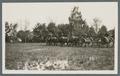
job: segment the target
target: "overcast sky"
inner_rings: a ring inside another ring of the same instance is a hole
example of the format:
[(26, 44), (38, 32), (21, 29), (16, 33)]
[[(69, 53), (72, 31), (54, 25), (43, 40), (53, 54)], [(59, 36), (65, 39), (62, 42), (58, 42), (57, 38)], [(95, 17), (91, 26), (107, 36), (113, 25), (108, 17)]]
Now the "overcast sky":
[(95, 17), (99, 18), (102, 22), (102, 24), (106, 25), (108, 29), (113, 29), (117, 24), (118, 26), (118, 13), (117, 9), (118, 6), (116, 2), (83, 2), (75, 3), (77, 2), (66, 3), (68, 2), (62, 3), (62, 2), (60, 3), (3, 3), (2, 10), (3, 22), (3, 26), (6, 20), (7, 21), (11, 23), (18, 23), (19, 26), (18, 29), (23, 29), (25, 23), (29, 25), (28, 28), (30, 30), (34, 27), (37, 22), (44, 23), (48, 24), (48, 23), (52, 21), (56, 23), (56, 25), (59, 24), (65, 23), (69, 23), (68, 17), (70, 16), (71, 12), (75, 5), (79, 7), (79, 11), (81, 11), (84, 20), (85, 18), (89, 26), (93, 24), (93, 20)]

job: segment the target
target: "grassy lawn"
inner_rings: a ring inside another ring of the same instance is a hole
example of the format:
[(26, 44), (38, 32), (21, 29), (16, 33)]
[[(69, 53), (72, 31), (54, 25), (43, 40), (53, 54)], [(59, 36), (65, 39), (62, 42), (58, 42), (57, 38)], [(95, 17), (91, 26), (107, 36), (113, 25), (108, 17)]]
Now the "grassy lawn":
[[(7, 43), (6, 46), (6, 53), (5, 58), (6, 56), (5, 62), (6, 60), (6, 66), (5, 64), (6, 69), (17, 70), (22, 69), (22, 70), (26, 69), (31, 70), (38, 70), (38, 67), (39, 68), (43, 68), (42, 70), (113, 70), (114, 68), (114, 48), (92, 48), (88, 47), (84, 48), (80, 47), (69, 47), (51, 46), (47, 46), (43, 44), (39, 43), (12, 43), (14, 44)], [(35, 68), (32, 67), (37, 67), (37, 69)], [(39, 67), (38, 66), (39, 64)], [(32, 68), (34, 69), (31, 69)], [(40, 70), (42, 69), (39, 69)]]

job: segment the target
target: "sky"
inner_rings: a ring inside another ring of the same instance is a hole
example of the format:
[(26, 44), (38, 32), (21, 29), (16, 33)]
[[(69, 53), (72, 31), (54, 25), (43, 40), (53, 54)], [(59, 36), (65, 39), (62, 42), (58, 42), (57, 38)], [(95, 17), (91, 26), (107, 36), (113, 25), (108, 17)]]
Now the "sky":
[(105, 25), (108, 29), (109, 30), (115, 28), (118, 24), (118, 3), (116, 2), (62, 2), (56, 3), (58, 2), (52, 3), (52, 2), (50, 3), (3, 3), (2, 6), (2, 16), (3, 26), (6, 21), (8, 21), (10, 23), (18, 23), (18, 30), (23, 29), (26, 27), (23, 25), (27, 24), (27, 28), (28, 30), (32, 30), (38, 22), (41, 23), (46, 23), (47, 26), (50, 21), (51, 23), (51, 21), (56, 23), (56, 25), (65, 23), (63, 24), (69, 23), (68, 17), (70, 16), (71, 12), (75, 5), (79, 7), (79, 11), (81, 11), (83, 19), (86, 19), (87, 23), (89, 26), (93, 25), (93, 19), (95, 18), (99, 18), (97, 19), (101, 20), (101, 25)]

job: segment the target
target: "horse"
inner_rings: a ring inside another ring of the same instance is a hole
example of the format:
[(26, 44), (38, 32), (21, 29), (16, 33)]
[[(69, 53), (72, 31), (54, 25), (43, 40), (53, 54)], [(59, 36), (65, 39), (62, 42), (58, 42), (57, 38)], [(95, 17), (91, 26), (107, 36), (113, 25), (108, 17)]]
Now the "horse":
[[(108, 36), (103, 36), (105, 37), (101, 37), (99, 40), (99, 44), (100, 42), (99, 46), (102, 47), (108, 47), (106, 48), (111, 47), (114, 45), (114, 39), (112, 37)], [(111, 46), (111, 44), (112, 44), (112, 45)]]
[(92, 43), (93, 39), (89, 37), (83, 38), (85, 37), (81, 37), (80, 40), (81, 46), (83, 47), (92, 46)]
[(52, 45), (57, 46), (58, 40), (58, 38), (56, 37), (48, 37), (46, 40), (47, 45)]
[(61, 46), (65, 46), (68, 45), (68, 37), (62, 36), (58, 38), (59, 42)]
[(68, 46), (79, 46), (79, 37), (75, 36), (71, 36), (73, 37), (68, 38)]
[(10, 36), (9, 36), (6, 38), (8, 42), (13, 43), (18, 43), (22, 42), (22, 39), (18, 37)]

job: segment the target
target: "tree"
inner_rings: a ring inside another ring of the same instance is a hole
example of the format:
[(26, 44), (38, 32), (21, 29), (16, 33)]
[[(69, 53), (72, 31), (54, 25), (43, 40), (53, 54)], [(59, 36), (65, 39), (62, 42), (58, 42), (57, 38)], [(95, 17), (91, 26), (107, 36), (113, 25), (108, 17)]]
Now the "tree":
[(109, 36), (113, 37), (114, 39), (115, 35), (115, 29), (112, 29), (108, 31)]
[(5, 22), (5, 38), (6, 42), (7, 42), (11, 41), (9, 39), (9, 35), (8, 34), (10, 31), (9, 23), (7, 22)]
[(60, 24), (59, 23), (58, 28), (61, 34), (61, 37), (63, 35), (64, 36), (68, 36), (68, 35), (70, 31), (70, 25), (68, 24)]
[(15, 42), (17, 38), (16, 34), (17, 36), (17, 28), (18, 24), (17, 23), (13, 24), (12, 23), (10, 24), (7, 22), (5, 22), (5, 32), (6, 38), (6, 42)]
[(104, 36), (108, 36), (107, 27), (103, 25), (100, 29), (98, 33), (98, 36), (103, 37)]
[(23, 41), (21, 42), (25, 42), (25, 40), (26, 36), (25, 31), (21, 30), (19, 32), (18, 30), (17, 37), (19, 38)]
[(94, 18), (93, 21), (94, 22), (93, 25), (95, 28), (95, 32), (98, 33), (101, 22), (98, 18)]
[(32, 42), (33, 37), (33, 33), (28, 30), (24, 31), (26, 30), (19, 30), (17, 34), (17, 37), (21, 39), (23, 43), (24, 41), (25, 43), (28, 42)]
[(24, 40), (25, 43), (29, 41), (27, 39), (28, 35), (27, 33), (30, 31), (28, 30), (27, 29), (29, 25), (29, 22), (26, 18), (25, 20), (24, 24), (25, 22), (24, 27), (24, 31), (26, 35), (25, 38), (25, 42)]
[(33, 32), (29, 32), (28, 37), (27, 35), (28, 42), (33, 42), (33, 38), (34, 36)]
[[(85, 28), (83, 26), (85, 26), (86, 27), (87, 25), (86, 24), (88, 23), (85, 22), (85, 20), (83, 20), (81, 12), (78, 10), (79, 9), (79, 7), (74, 7), (69, 18), (69, 23), (71, 25), (72, 29), (71, 28), (70, 35), (76, 35), (76, 36), (81, 36), (82, 34), (84, 34), (84, 30), (82, 29), (82, 27)], [(86, 26), (85, 25), (86, 25)]]
[(84, 23), (80, 30), (82, 36), (86, 36), (87, 35), (88, 36), (89, 31), (89, 27), (86, 22), (85, 20)]
[(37, 23), (37, 24), (33, 30), (34, 37), (34, 41), (37, 42), (44, 42), (48, 34), (48, 31), (45, 24), (43, 24)]
[(96, 35), (96, 33), (93, 27), (92, 26), (89, 28), (88, 35), (90, 37), (95, 37)]
[(48, 25), (47, 30), (48, 28), (49, 34), (52, 34), (53, 36), (57, 36), (57, 29), (58, 31), (57, 27), (56, 27), (54, 22), (50, 22)]

